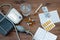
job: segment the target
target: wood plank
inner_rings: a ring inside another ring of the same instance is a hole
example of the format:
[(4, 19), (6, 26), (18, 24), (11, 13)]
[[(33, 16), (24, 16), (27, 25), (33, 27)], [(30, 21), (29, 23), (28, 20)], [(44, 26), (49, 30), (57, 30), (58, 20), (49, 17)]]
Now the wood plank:
[[(30, 31), (31, 31), (34, 35), (38, 27), (42, 27), (41, 26), (38, 15), (40, 12), (41, 14), (42, 10), (39, 10), (38, 14), (34, 15), (33, 16), (32, 14), (34, 14), (34, 12), (41, 3), (43, 3), (43, 1), (41, 0), (27, 0), (27, 3), (30, 3), (32, 7), (32, 11), (31, 12), (31, 16), (29, 16), (35, 20), (35, 24), (32, 26), (29, 26), (26, 24), (25, 19), (27, 18), (24, 18), (22, 22), (21, 21), (19, 25), (21, 25), (25, 27), (27, 29), (29, 29), (29, 27), (30, 27)], [(47, 0), (48, 3), (52, 3), (48, 5), (47, 6), (49, 10), (49, 11), (56, 10), (57, 9), (60, 17), (60, 0)], [(17, 38), (14, 30), (12, 31), (6, 36), (4, 36), (0, 34), (0, 40), (17, 40)], [(12, 0), (0, 0), (0, 4), (4, 3), (8, 3), (12, 4), (12, 6), (18, 10), (20, 13), (20, 4), (13, 3), (15, 2)], [(57, 23), (55, 28), (50, 31), (58, 36), (57, 40), (60, 40), (60, 23)], [(31, 36), (24, 33), (19, 33), (19, 35), (21, 39), (22, 40), (32, 40), (32, 37)], [(3, 9), (7, 12), (9, 10), (6, 8)]]

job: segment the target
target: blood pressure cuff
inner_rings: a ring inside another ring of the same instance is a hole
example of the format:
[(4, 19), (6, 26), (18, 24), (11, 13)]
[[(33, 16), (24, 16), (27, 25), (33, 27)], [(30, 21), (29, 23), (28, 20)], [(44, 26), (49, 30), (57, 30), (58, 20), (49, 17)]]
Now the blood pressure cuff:
[(6, 15), (3, 15), (0, 11), (0, 34), (5, 35), (7, 35), (10, 31), (11, 29), (12, 31), (13, 25), (5, 16)]

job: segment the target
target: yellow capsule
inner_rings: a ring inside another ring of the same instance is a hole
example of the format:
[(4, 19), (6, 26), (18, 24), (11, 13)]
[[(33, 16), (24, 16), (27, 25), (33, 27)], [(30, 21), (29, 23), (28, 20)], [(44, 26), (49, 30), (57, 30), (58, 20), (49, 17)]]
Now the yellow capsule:
[(49, 31), (56, 26), (53, 24), (52, 24), (50, 25), (45, 29), (48, 31)]
[(45, 23), (48, 25), (52, 22), (49, 20)]
[(47, 31), (50, 29), (46, 28), (44, 29)]
[(42, 25), (45, 27), (51, 23), (51, 21), (49, 20)]

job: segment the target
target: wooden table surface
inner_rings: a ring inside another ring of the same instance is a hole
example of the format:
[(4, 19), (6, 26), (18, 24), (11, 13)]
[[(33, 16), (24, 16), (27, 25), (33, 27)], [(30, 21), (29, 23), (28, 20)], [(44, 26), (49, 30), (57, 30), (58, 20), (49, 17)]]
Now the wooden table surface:
[[(35, 24), (31, 25), (33, 26), (28, 26), (26, 23), (25, 19), (29, 18), (28, 17), (26, 18), (25, 16), (23, 20), (21, 20), (23, 21), (18, 24), (22, 26), (24, 26), (27, 30), (28, 28), (34, 35), (38, 27), (41, 27), (40, 21), (38, 15), (40, 13), (42, 13), (42, 10), (38, 10), (40, 11), (35, 15), (31, 15), (35, 13), (34, 12), (41, 3), (45, 3), (41, 0), (27, 0), (26, 2), (30, 4), (31, 4), (32, 8), (31, 14), (30, 17), (35, 20)], [(48, 7), (49, 11), (56, 10), (58, 10), (59, 17), (60, 15), (60, 1), (58, 0), (47, 0), (47, 2), (51, 3), (46, 5)], [(6, 36), (4, 36), (0, 34), (0, 40), (18, 40), (16, 36), (15, 30), (14, 30), (10, 31), (10, 33)], [(57, 26), (50, 31), (50, 32), (58, 36), (57, 40), (60, 40), (60, 23), (56, 23), (55, 25)], [(13, 0), (0, 0), (0, 4), (4, 3), (8, 3), (12, 4), (12, 6), (18, 10), (20, 13), (20, 4), (16, 4)], [(24, 33), (19, 33), (19, 35), (21, 39), (22, 40), (32, 40), (32, 37), (31, 36)], [(5, 11), (9, 10), (6, 8), (8, 7), (3, 8), (5, 9)], [(31, 29), (29, 29), (29, 28), (30, 28)]]

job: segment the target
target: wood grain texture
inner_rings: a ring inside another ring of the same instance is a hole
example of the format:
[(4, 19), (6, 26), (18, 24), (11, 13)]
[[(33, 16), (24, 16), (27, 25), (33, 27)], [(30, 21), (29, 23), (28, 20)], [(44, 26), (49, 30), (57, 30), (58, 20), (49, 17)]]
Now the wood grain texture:
[[(24, 26), (27, 30), (28, 28), (34, 35), (38, 27), (42, 27), (41, 26), (39, 19), (38, 14), (42, 12), (42, 10), (38, 10), (40, 11), (35, 15), (31, 15), (34, 14), (34, 12), (40, 4), (44, 2), (43, 0), (27, 0), (26, 2), (31, 4), (32, 8), (31, 14), (30, 17), (34, 19), (35, 20), (35, 24), (32, 26), (28, 26), (25, 21), (25, 19), (29, 18), (28, 17), (26, 18), (25, 16), (23, 20), (21, 20), (23, 21), (18, 24), (22, 26)], [(60, 15), (60, 0), (47, 0), (48, 3), (51, 3), (46, 5), (48, 7), (49, 11), (56, 10), (58, 10), (59, 17)], [(10, 33), (6, 36), (4, 36), (0, 34), (0, 40), (18, 40), (15, 33), (15, 30), (14, 30), (10, 31)], [(0, 4), (4, 3), (8, 3), (12, 4), (12, 6), (18, 10), (20, 13), (20, 4), (17, 4), (13, 1), (15, 0), (0, 0)], [(57, 40), (60, 40), (60, 23), (56, 23), (56, 27), (51, 30), (50, 32), (58, 36)], [(19, 35), (21, 39), (22, 40), (32, 40), (32, 37), (31, 36), (24, 33), (19, 33)], [(8, 8), (6, 7), (4, 9), (7, 13)], [(29, 28), (30, 28), (31, 29), (29, 29)]]

